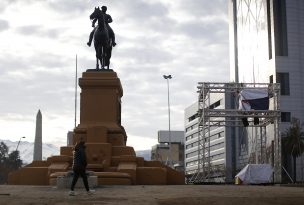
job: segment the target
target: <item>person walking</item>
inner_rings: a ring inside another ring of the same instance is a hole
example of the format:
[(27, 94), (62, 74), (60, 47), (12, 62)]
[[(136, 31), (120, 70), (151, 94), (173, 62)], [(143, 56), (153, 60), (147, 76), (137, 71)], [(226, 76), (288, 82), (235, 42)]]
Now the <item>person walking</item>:
[(80, 176), (82, 177), (84, 185), (88, 195), (90, 195), (94, 193), (94, 191), (89, 189), (88, 181), (86, 173), (86, 169), (87, 163), (85, 149), (85, 143), (81, 138), (80, 142), (76, 143), (73, 153), (73, 163), (72, 167), (74, 174), (71, 186), (71, 189), (69, 193), (70, 196), (75, 196), (74, 188), (76, 184), (79, 177)]

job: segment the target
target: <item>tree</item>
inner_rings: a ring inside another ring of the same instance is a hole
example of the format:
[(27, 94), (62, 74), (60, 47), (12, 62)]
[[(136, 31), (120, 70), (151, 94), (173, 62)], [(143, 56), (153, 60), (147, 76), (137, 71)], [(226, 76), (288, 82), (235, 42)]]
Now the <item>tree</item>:
[(16, 150), (16, 151), (11, 152), (8, 157), (8, 161), (10, 166), (13, 170), (15, 170), (21, 167), (22, 165), (22, 160), (20, 158), (19, 151)]
[(0, 184), (5, 183), (7, 182), (8, 174), (13, 171), (16, 170), (22, 166), (22, 161), (20, 158), (19, 151), (17, 151), (17, 150), (10, 153), (9, 154), (9, 149), (5, 143), (1, 142), (0, 145)]
[(7, 145), (5, 143), (1, 142), (0, 145), (0, 182), (1, 184), (5, 182), (7, 178), (7, 169), (6, 164), (7, 166), (8, 149)]
[(292, 118), (291, 125), (283, 134), (282, 143), (287, 154), (291, 155), (293, 159), (293, 178), (295, 183), (296, 181), (296, 158), (300, 156), (301, 156), (302, 153), (304, 153), (304, 133), (301, 128), (300, 124), (300, 120), (296, 118)]
[(7, 157), (8, 155), (8, 150), (9, 150), (6, 144), (2, 142), (0, 144), (0, 163), (2, 164)]

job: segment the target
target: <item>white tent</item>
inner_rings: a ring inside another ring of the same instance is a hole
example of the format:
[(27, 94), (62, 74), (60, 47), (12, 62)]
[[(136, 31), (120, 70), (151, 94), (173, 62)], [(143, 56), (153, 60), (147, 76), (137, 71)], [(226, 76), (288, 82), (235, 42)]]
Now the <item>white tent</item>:
[(240, 179), (243, 184), (255, 184), (270, 183), (273, 171), (271, 165), (269, 164), (249, 164), (245, 166), (235, 177)]

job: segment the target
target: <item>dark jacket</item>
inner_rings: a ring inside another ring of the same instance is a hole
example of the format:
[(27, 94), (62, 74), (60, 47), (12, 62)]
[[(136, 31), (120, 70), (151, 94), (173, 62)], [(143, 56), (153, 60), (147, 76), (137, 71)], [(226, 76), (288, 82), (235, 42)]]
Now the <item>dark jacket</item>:
[(77, 143), (74, 149), (73, 156), (73, 163), (72, 168), (75, 169), (85, 169), (87, 165), (86, 155), (85, 151), (85, 147), (84, 142)]

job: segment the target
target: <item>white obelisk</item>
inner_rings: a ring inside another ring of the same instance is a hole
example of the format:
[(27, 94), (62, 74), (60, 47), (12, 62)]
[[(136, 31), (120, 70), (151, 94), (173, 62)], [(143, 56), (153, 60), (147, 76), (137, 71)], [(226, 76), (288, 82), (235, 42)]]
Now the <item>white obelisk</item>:
[(36, 117), (36, 130), (35, 137), (34, 148), (33, 161), (40, 160), (41, 162), (42, 158), (42, 115), (40, 110), (39, 110)]

